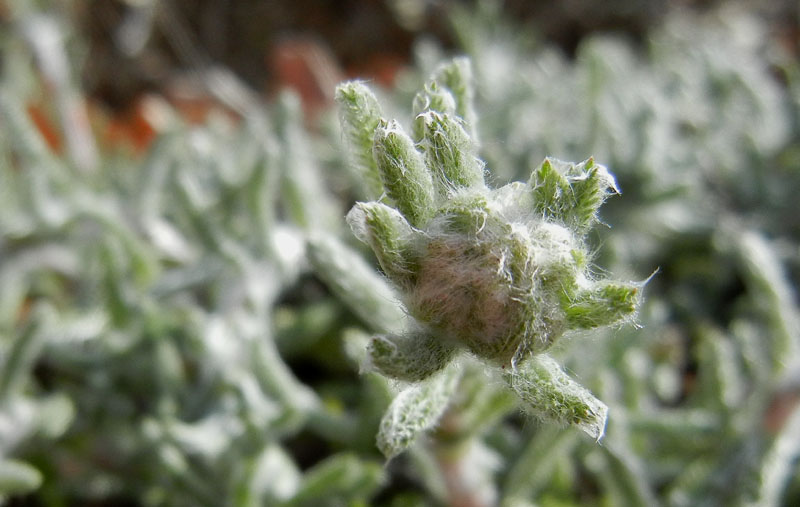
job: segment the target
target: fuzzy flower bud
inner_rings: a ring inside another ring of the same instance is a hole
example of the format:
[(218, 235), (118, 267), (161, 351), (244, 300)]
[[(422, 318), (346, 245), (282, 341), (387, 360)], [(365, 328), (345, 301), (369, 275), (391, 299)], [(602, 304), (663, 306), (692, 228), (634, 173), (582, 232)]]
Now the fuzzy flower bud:
[(457, 117), (429, 110), (421, 115), (424, 126), (423, 138), (417, 149), (396, 123), (381, 122), (374, 136), (373, 152), (386, 192), (398, 209), (378, 203), (358, 203), (347, 217), (354, 234), (373, 248), (386, 275), (395, 283), (410, 315), (446, 343), (459, 343), (476, 355), (501, 366), (514, 363), (549, 349), (568, 329), (585, 329), (617, 323), (633, 315), (637, 305), (639, 288), (637, 284), (593, 280), (587, 271), (588, 252), (582, 236), (596, 220), (596, 211), (608, 195), (618, 192), (613, 178), (607, 170), (590, 159), (578, 165), (547, 159), (535, 169), (527, 185), (516, 182), (496, 190), (487, 189), (483, 177), (483, 162), (477, 158), (474, 144)]
[(632, 318), (639, 304), (641, 284), (595, 279), (588, 268), (590, 254), (583, 237), (597, 220), (597, 210), (607, 197), (618, 192), (613, 175), (590, 159), (577, 165), (548, 158), (533, 171), (528, 183), (515, 182), (494, 190), (484, 182), (484, 168), (476, 143), (456, 111), (472, 111), (469, 66), (463, 61), (440, 67), (437, 80), (428, 83), (416, 101), (415, 145), (396, 122), (379, 121), (374, 131), (372, 153), (388, 200), (394, 207), (378, 202), (357, 203), (347, 217), (354, 234), (373, 249), (386, 276), (392, 281), (412, 320), (412, 332), (374, 337), (368, 349), (369, 367), (395, 379), (421, 381), (443, 370), (461, 347), (492, 365), (504, 368), (509, 386), (543, 419), (577, 425), (595, 438), (602, 436), (606, 407), (564, 373), (553, 360), (543, 354), (568, 331), (610, 325)]

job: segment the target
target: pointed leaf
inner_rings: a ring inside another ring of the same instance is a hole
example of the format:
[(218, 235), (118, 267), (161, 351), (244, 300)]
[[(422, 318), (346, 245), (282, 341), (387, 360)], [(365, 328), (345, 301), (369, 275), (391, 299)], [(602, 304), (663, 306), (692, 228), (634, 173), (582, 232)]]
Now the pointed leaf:
[(458, 383), (460, 373), (457, 367), (451, 366), (440, 373), (417, 384), (412, 385), (399, 393), (393, 401), (382, 420), (377, 438), (377, 446), (385, 456), (389, 459), (399, 454), (409, 447), (419, 435), (435, 426), (439, 419), (446, 409)]
[(368, 371), (373, 369), (389, 377), (410, 382), (422, 380), (443, 369), (454, 357), (456, 350), (454, 346), (422, 330), (418, 330), (399, 335), (380, 335), (373, 337), (368, 348), (368, 361), (365, 367)]
[(339, 85), (336, 90), (335, 99), (339, 107), (339, 116), (341, 127), (349, 146), (351, 163), (356, 166), (357, 172), (363, 176), (368, 193), (368, 197), (376, 199), (383, 193), (380, 176), (372, 154), (373, 137), (382, 115), (382, 111), (375, 96), (366, 85), (358, 81), (351, 81)]
[(396, 121), (380, 124), (375, 133), (373, 151), (374, 158), (387, 194), (394, 202), (397, 208), (414, 227), (422, 227), (434, 212), (434, 195), (431, 174), (425, 166), (422, 155), (416, 149), (412, 140), (402, 129)]
[(570, 378), (561, 368), (555, 360), (543, 353), (532, 357), (505, 375), (505, 380), (526, 404), (526, 408), (534, 415), (545, 421), (563, 425), (575, 425), (598, 441), (603, 436), (608, 408), (585, 388)]

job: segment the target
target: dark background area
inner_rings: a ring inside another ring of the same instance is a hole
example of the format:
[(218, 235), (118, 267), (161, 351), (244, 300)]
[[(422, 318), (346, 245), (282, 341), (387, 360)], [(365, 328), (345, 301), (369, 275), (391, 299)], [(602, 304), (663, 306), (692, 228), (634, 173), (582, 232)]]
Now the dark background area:
[[(83, 78), (87, 92), (113, 110), (124, 111), (144, 92), (158, 91), (175, 96), (176, 81), (185, 71), (211, 65), (224, 65), (255, 89), (270, 94), (287, 85), (299, 90), (306, 101), (329, 101), (333, 87), (342, 77), (369, 77), (389, 86), (399, 68), (411, 63), (413, 42), (423, 35), (450, 49), (458, 50), (447, 20), (447, 11), (482, 3), (426, 0), (397, 1), (369, 0), (222, 1), (204, 0), (172, 0), (136, 6), (116, 0), (100, 0), (76, 3), (72, 14), (90, 41)], [(602, 2), (508, 0), (501, 5), (507, 17), (527, 26), (538, 39), (558, 45), (567, 54), (572, 54), (584, 36), (597, 31), (615, 31), (629, 35), (632, 40), (643, 40), (650, 29), (659, 24), (669, 9), (681, 8), (702, 11), (726, 2), (707, 0), (614, 0)], [(781, 0), (770, 2), (750, 2), (752, 9), (769, 19), (773, 37), (779, 38), (787, 49), (797, 55), (800, 9), (795, 2)], [(125, 37), (137, 39), (136, 47), (126, 47)]]

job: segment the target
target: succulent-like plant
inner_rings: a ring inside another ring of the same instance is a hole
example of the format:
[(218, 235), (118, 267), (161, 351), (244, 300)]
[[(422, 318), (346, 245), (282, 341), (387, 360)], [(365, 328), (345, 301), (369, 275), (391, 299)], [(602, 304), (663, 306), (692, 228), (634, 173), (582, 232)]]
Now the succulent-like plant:
[(383, 194), (373, 201), (357, 203), (346, 217), (355, 235), (372, 248), (385, 274), (397, 290), (411, 320), (405, 333), (375, 335), (368, 346), (368, 366), (389, 377), (411, 382), (424, 380), (444, 368), (463, 350), (502, 370), (504, 378), (535, 414), (547, 420), (576, 424), (598, 440), (604, 431), (606, 407), (564, 373), (555, 361), (544, 354), (568, 330), (589, 329), (630, 320), (636, 311), (641, 284), (597, 279), (590, 271), (590, 253), (583, 237), (597, 221), (597, 210), (609, 195), (619, 193), (614, 179), (607, 169), (590, 159), (578, 164), (547, 159), (534, 169), (527, 183), (515, 182), (494, 190), (485, 184), (485, 167), (473, 134), (477, 126), (464, 118), (474, 118), (470, 63), (462, 57), (442, 66), (414, 100), (413, 138), (395, 121), (384, 120), (374, 94), (362, 82), (349, 82), (338, 87), (341, 119), (353, 152), (353, 161), (363, 168), (367, 181), (381, 181)]

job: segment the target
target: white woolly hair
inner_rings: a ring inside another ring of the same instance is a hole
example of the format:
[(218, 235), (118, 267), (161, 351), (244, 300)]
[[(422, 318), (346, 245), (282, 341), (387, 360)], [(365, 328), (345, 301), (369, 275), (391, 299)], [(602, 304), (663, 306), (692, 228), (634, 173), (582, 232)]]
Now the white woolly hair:
[[(544, 292), (539, 279), (544, 276), (575, 276), (578, 270), (572, 252), (580, 246), (572, 233), (563, 226), (532, 217), (530, 212), (518, 211), (510, 200), (475, 214), (480, 221), (476, 236), (450, 231), (447, 226), (448, 215), (437, 216), (427, 227), (428, 242), (416, 284), (407, 296), (406, 303), (413, 316), (462, 341), (477, 354), (497, 359), (504, 363), (513, 360), (529, 349), (543, 349), (555, 334), (561, 334), (564, 327), (557, 294)], [(505, 213), (522, 220), (507, 224)], [(516, 191), (512, 186), (508, 193), (510, 199)], [(537, 311), (529, 311), (532, 304)]]

